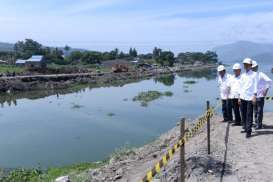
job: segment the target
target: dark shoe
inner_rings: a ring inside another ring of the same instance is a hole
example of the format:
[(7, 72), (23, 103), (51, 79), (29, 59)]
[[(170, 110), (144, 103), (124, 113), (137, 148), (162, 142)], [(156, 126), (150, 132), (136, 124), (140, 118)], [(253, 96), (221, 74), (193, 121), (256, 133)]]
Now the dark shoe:
[(250, 138), (251, 137), (251, 133), (247, 133), (246, 136), (246, 138)]
[(241, 124), (239, 123), (234, 123), (233, 126), (241, 126)]
[(262, 128), (262, 126), (258, 126), (258, 125), (254, 128), (257, 130), (263, 129)]
[(246, 130), (242, 130), (241, 133), (246, 133)]

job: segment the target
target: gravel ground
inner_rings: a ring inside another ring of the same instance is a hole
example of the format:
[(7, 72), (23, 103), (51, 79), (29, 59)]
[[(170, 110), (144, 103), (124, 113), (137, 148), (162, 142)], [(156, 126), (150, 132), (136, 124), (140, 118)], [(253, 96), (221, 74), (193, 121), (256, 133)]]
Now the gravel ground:
[[(195, 182), (266, 182), (273, 182), (273, 144), (273, 113), (266, 113), (264, 121), (265, 129), (254, 131), (252, 137), (248, 139), (245, 138), (245, 135), (240, 133), (241, 127), (226, 123), (219, 122), (223, 119), (218, 116), (212, 117), (211, 134), (211, 154), (207, 155), (207, 147), (206, 126), (200, 131), (185, 145), (186, 151), (186, 181)], [(109, 165), (102, 167), (101, 169), (91, 170), (88, 173), (90, 180), (95, 182), (106, 181), (131, 182), (139, 182), (146, 173), (163, 155), (167, 151), (168, 147), (173, 145), (178, 139), (179, 135), (179, 126), (164, 134), (156, 141), (141, 148), (127, 151), (119, 156), (117, 156), (111, 160)], [(180, 174), (179, 151), (163, 170), (161, 174), (157, 176), (154, 181), (170, 182), (180, 181)]]

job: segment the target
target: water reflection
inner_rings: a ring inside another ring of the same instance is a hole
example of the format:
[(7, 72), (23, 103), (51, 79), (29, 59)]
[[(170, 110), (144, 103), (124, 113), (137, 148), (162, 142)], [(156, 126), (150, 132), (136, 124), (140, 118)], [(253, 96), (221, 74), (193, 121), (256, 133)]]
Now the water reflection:
[[(60, 95), (64, 95), (72, 93), (80, 93), (91, 90), (92, 89), (96, 87), (98, 87), (98, 85), (93, 85), (84, 84), (80, 85), (76, 85), (72, 87), (66, 89), (50, 90), (46, 90), (32, 91), (24, 92), (2, 93), (0, 95), (0, 104), (2, 108), (6, 105), (9, 106), (13, 106), (11, 105), (17, 106), (17, 100), (24, 99), (34, 100), (51, 96), (55, 95), (57, 99), (58, 99)], [(217, 73), (213, 70), (201, 70), (203, 71), (185, 72), (176, 74), (180, 77), (189, 78), (206, 78), (207, 80), (211, 80), (215, 79)], [(154, 78), (154, 82), (157, 83), (157, 82), (161, 83), (166, 86), (173, 86), (175, 82), (176, 76), (175, 74), (169, 74), (171, 75), (166, 75)], [(128, 80), (128, 81), (116, 83), (112, 83), (107, 85), (101, 85), (99, 86), (106, 87), (122, 87), (128, 83), (135, 83), (140, 81), (142, 80)]]
[(65, 95), (71, 93), (78, 93), (85, 92), (87, 88), (84, 88), (84, 86), (80, 87), (67, 89), (53, 90), (41, 90), (37, 91), (21, 92), (5, 93), (1, 93), (0, 96), (0, 104), (2, 108), (7, 104), (9, 106), (13, 106), (11, 105), (17, 106), (17, 100), (24, 99), (34, 100), (47, 97), (50, 96), (56, 95), (56, 97), (58, 100), (60, 95)]
[(175, 75), (171, 74), (172, 75), (166, 75), (158, 77), (157, 77), (154, 79), (155, 83), (159, 82), (165, 85), (166, 86), (172, 86), (174, 83), (175, 79)]
[(58, 100), (60, 95), (65, 95), (73, 93), (81, 93), (92, 90), (93, 88), (102, 87), (106, 88), (109, 87), (122, 87), (127, 84), (130, 83), (136, 83), (142, 80), (138, 80), (127, 80), (122, 82), (118, 82), (100, 85), (92, 84), (78, 84), (65, 89), (61, 89), (51, 90), (53, 89), (46, 90), (32, 91), (20, 92), (4, 93), (0, 93), (0, 104), (2, 108), (6, 105), (7, 106), (13, 106), (11, 105), (17, 106), (17, 101), (21, 99), (37, 100), (38, 99), (47, 97), (55, 95)]
[(213, 80), (217, 77), (217, 73), (215, 69), (208, 69), (204, 70), (196, 71), (191, 71), (181, 72), (177, 74), (179, 77), (184, 78), (196, 78), (201, 79), (199, 78), (204, 78), (208, 80)]

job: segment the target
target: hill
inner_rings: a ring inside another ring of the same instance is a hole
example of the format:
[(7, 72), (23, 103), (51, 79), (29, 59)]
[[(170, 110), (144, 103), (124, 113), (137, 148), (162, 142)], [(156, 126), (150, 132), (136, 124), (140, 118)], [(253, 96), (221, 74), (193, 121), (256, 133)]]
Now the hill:
[(14, 44), (8, 43), (6, 43), (0, 42), (0, 51), (13, 51), (13, 48)]
[(224, 63), (231, 63), (235, 62), (240, 61), (246, 57), (250, 57), (254, 59), (256, 59), (260, 62), (273, 62), (273, 44), (256, 43), (247, 41), (239, 41), (234, 43), (220, 46), (214, 48), (213, 51), (214, 51), (218, 54), (219, 60), (220, 61)]

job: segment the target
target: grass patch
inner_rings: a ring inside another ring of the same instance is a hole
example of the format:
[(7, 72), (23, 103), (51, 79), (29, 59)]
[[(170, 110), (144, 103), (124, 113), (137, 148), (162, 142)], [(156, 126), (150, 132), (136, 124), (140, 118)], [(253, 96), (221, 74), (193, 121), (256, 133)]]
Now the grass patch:
[(75, 104), (73, 103), (72, 109), (80, 109), (80, 108), (84, 107), (84, 106), (77, 104)]
[(162, 96), (166, 96), (170, 97), (173, 96), (173, 93), (169, 91), (165, 92), (153, 91), (148, 91), (146, 92), (141, 92), (136, 96), (133, 98), (133, 101), (137, 101), (141, 103), (141, 106), (146, 107), (148, 106), (148, 102), (149, 103), (162, 97)]
[(163, 94), (168, 97), (174, 96), (173, 95), (173, 93), (169, 91), (167, 91)]
[(25, 67), (21, 67), (13, 65), (0, 65), (0, 74), (7, 73), (11, 73), (15, 72), (16, 74), (21, 73), (26, 71), (26, 68)]
[(84, 174), (80, 174), (90, 169), (95, 169), (100, 167), (108, 163), (109, 162), (103, 161), (102, 162), (92, 163), (84, 163), (67, 166), (63, 167), (55, 168), (50, 168), (46, 170), (36, 169), (17, 169), (10, 172), (9, 173), (9, 174), (5, 176), (0, 178), (0, 182), (51, 182), (55, 180), (57, 178), (61, 176), (65, 176), (68, 175), (71, 179), (71, 181), (84, 181), (84, 179), (88, 179), (88, 176)]
[(198, 82), (194, 80), (187, 80), (189, 81), (184, 81), (184, 84), (196, 84)]
[(113, 113), (108, 113), (107, 116), (112, 117), (116, 115)]

